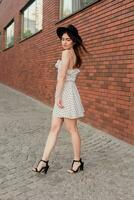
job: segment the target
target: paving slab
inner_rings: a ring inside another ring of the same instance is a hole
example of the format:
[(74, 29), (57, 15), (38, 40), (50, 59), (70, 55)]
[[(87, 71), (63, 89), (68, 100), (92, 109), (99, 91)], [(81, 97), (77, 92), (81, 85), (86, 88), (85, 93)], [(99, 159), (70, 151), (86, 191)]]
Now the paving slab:
[(0, 84), (0, 200), (134, 200), (134, 146), (118, 139), (108, 134), (82, 122), (78, 121), (78, 126), (81, 137), (81, 156), (84, 162), (84, 171), (76, 174), (69, 174), (66, 170), (70, 168), (73, 157), (73, 151), (70, 136), (63, 125), (63, 126), (58, 137), (57, 143), (51, 155), (49, 162), (50, 167), (47, 174), (37, 174), (32, 171), (33, 165), (38, 162), (42, 155), (47, 137), (50, 127), (52, 111), (52, 108), (30, 97), (7, 86)]

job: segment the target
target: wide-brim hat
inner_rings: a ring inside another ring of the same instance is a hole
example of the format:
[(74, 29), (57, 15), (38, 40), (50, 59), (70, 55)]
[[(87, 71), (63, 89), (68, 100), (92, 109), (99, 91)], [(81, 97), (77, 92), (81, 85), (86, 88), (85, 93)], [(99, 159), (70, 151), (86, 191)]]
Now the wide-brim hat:
[(63, 34), (65, 33), (69, 33), (70, 34), (74, 37), (77, 42), (81, 43), (82, 41), (82, 40), (78, 32), (77, 28), (72, 25), (68, 25), (67, 27), (58, 27), (56, 31), (57, 34), (60, 39), (61, 39)]

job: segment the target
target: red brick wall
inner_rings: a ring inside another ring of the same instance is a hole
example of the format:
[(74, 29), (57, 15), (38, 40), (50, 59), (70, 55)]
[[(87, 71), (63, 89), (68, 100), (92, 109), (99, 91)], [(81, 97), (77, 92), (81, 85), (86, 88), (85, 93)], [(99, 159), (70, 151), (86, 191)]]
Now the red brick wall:
[(134, 4), (133, 0), (102, 0), (71, 16), (59, 22), (59, 9), (58, 0), (52, 0), (51, 4), (44, 0), (44, 7), (43, 30), (36, 35), (20, 43), (19, 41), (20, 23), (19, 10), (24, 6), (27, 1), (25, 0), (3, 0), (0, 6), (0, 33), (5, 25), (14, 17), (15, 19), (15, 43), (14, 47), (0, 53), (0, 82), (1, 82), (23, 92), (49, 105), (53, 106), (54, 100), (54, 95), (56, 80), (56, 73), (54, 65), (56, 61), (60, 56), (61, 46), (55, 32), (57, 26), (64, 26), (70, 23), (74, 24), (78, 28), (81, 35), (90, 54), (82, 56), (84, 60), (77, 83), (86, 112), (86, 115), (83, 121), (88, 123), (93, 126), (128, 142), (134, 144), (134, 127), (132, 123), (134, 120), (134, 68), (133, 57), (134, 51), (133, 46), (134, 42), (133, 27), (134, 29), (133, 18)]

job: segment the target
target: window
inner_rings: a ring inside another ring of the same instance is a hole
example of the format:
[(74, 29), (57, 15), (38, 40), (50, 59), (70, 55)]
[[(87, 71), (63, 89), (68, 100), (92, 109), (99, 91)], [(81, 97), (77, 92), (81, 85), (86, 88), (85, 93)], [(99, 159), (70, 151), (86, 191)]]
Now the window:
[(14, 44), (14, 20), (12, 20), (5, 28), (5, 47), (8, 48), (13, 46)]
[(67, 16), (72, 14), (77, 11), (95, 2), (99, 0), (61, 0), (60, 3), (61, 10), (60, 14), (60, 18), (63, 18)]
[(43, 14), (43, 0), (33, 0), (35, 1), (31, 0), (33, 1), (29, 1), (25, 8), (24, 7), (22, 11), (21, 9), (22, 17), (22, 25), (21, 38), (23, 39), (29, 37), (34, 34), (36, 33), (42, 29), (42, 22), (43, 18), (42, 20)]

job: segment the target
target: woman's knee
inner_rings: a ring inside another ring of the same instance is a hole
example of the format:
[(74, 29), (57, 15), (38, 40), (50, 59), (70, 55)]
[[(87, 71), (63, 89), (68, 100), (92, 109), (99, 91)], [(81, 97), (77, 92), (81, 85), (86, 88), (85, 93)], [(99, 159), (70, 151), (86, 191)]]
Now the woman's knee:
[(52, 125), (50, 129), (51, 134), (52, 133), (56, 133), (55, 134), (59, 132), (60, 130), (60, 126), (58, 125)]
[(67, 130), (70, 134), (74, 134), (78, 132), (77, 125), (76, 121), (72, 120), (66, 120), (65, 122), (65, 126)]
[(77, 134), (78, 132), (77, 128), (76, 127), (74, 128), (67, 128), (67, 131), (70, 132), (68, 133), (72, 135), (73, 134)]
[(55, 133), (55, 134), (59, 132), (61, 128), (63, 121), (62, 119), (57, 119), (57, 118), (53, 120), (52, 119), (51, 129), (50, 127), (50, 132)]

